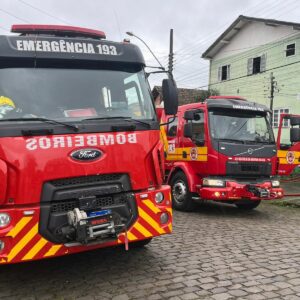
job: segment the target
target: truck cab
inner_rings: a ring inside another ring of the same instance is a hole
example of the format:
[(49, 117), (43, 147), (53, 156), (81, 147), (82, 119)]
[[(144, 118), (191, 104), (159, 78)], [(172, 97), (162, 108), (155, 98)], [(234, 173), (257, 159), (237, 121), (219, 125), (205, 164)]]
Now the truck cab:
[[(234, 204), (241, 209), (252, 209), (258, 206), (261, 200), (279, 199), (283, 197), (283, 191), (280, 187), (280, 182), (278, 176), (279, 161), (277, 155), (277, 146), (270, 123), (270, 110), (264, 106), (239, 97), (231, 96), (214, 96), (201, 103), (188, 104), (180, 106), (176, 116), (162, 116), (163, 122), (169, 123), (164, 128), (166, 159), (165, 165), (166, 173), (166, 181), (171, 185), (174, 208), (181, 210), (191, 210), (195, 201), (208, 200), (220, 201)], [(294, 143), (299, 138), (294, 133)], [(294, 122), (295, 126), (299, 118), (295, 117)], [(295, 132), (300, 129), (294, 128)]]

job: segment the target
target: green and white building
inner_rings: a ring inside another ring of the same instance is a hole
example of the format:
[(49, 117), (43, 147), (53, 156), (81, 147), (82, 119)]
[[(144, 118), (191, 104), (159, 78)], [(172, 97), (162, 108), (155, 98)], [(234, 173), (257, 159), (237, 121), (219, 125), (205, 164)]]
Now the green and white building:
[[(201, 56), (210, 60), (209, 87), (218, 90), (221, 95), (238, 95), (244, 97), (249, 100), (257, 102), (265, 105), (271, 108), (271, 98), (272, 90), (271, 77), (273, 76), (273, 124), (275, 131), (279, 124), (280, 114), (285, 113), (291, 113), (300, 114), (300, 23), (296, 23), (281, 21), (270, 19), (254, 18), (240, 15)], [(286, 120), (285, 127), (289, 127), (289, 123)], [(285, 135), (287, 139), (287, 130)]]

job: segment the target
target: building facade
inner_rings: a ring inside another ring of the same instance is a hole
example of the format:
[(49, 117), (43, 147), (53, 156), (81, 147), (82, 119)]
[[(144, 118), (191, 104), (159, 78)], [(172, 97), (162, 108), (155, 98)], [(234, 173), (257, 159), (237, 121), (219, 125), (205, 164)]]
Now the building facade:
[[(221, 95), (239, 95), (249, 100), (261, 103), (273, 109), (273, 125), (275, 132), (279, 124), (280, 115), (283, 113), (291, 113), (300, 114), (300, 23), (293, 23), (274, 20), (254, 18), (243, 16), (239, 16), (225, 32), (203, 53), (202, 57), (210, 60), (209, 87), (218, 90)], [(288, 138), (288, 131), (286, 128), (284, 137), (287, 141)], [(287, 120), (283, 125), (287, 128), (290, 126)]]

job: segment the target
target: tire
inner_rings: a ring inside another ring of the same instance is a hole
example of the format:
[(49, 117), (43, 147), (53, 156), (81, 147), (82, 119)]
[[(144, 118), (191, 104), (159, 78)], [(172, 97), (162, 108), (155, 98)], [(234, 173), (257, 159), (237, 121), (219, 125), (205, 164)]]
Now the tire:
[(129, 244), (129, 249), (130, 247), (133, 248), (141, 248), (147, 245), (151, 242), (152, 238), (148, 238), (148, 239), (137, 241)]
[(194, 203), (192, 199), (192, 195), (189, 189), (187, 179), (184, 173), (180, 171), (179, 171), (172, 177), (170, 181), (172, 198), (172, 204), (174, 209), (182, 211), (191, 211), (194, 207)]
[(250, 210), (254, 209), (260, 204), (261, 200), (255, 201), (247, 200), (243, 200), (243, 201), (239, 203), (235, 203), (235, 204), (239, 209), (244, 210)]

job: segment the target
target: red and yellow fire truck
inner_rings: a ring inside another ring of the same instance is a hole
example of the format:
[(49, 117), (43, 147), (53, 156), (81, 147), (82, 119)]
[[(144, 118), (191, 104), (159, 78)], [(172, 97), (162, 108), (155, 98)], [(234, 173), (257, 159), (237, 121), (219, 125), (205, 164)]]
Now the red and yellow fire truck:
[[(11, 31), (20, 35), (0, 36), (0, 248), (0, 264), (28, 261), (58, 256), (121, 244), (140, 246), (147, 244), (153, 237), (172, 232), (172, 212), (169, 186), (163, 185), (164, 170), (163, 165), (164, 154), (159, 132), (159, 126), (145, 71), (145, 63), (139, 48), (127, 42), (115, 42), (107, 41), (102, 31), (66, 26), (30, 25), (14, 25)], [(166, 114), (175, 114), (177, 110), (177, 90), (172, 80), (166, 79), (162, 81)]]
[[(280, 187), (279, 175), (289, 175), (296, 166), (300, 165), (300, 116), (290, 115), (282, 115), (276, 144), (271, 126), (269, 122), (271, 111), (266, 107), (239, 97), (229, 96), (214, 96), (201, 103), (183, 105), (179, 107), (177, 116), (162, 115), (162, 122), (170, 123), (164, 126), (162, 134), (165, 141), (166, 162), (165, 160), (166, 180), (172, 187), (173, 207), (180, 210), (191, 210), (196, 201), (209, 200), (221, 201), (234, 204), (240, 209), (252, 209), (258, 206), (261, 200), (279, 199), (283, 197), (283, 191)], [(292, 126), (290, 130), (290, 144), (281, 143), (283, 122)]]

